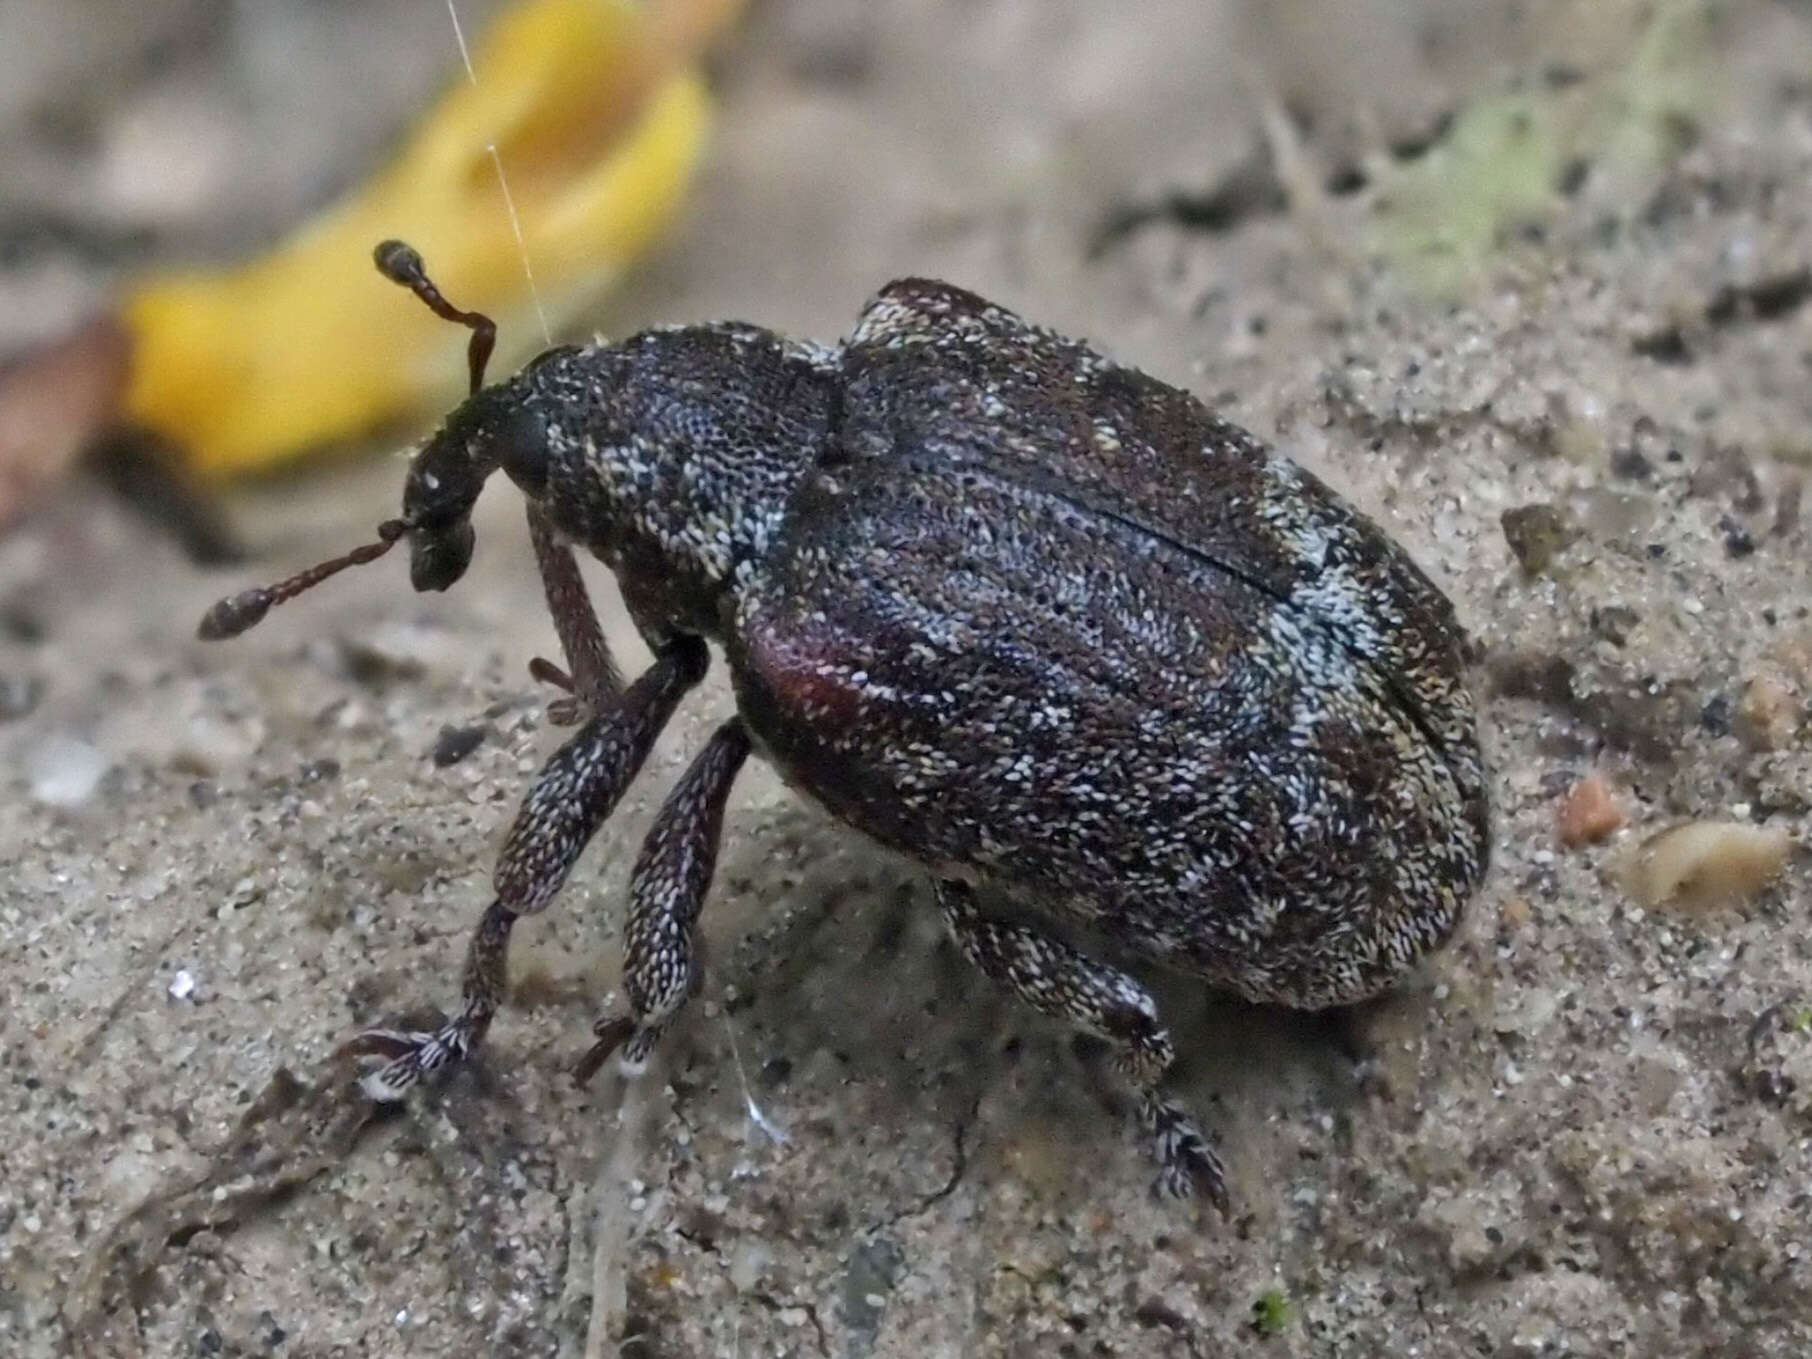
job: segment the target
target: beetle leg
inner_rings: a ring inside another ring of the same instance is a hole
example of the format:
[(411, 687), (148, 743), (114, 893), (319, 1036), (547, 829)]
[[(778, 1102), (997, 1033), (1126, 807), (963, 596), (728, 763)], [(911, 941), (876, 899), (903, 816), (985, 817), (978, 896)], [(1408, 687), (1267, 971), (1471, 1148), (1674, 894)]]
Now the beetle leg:
[(469, 942), (462, 978), (463, 1006), (457, 1017), (434, 1032), (371, 1028), (359, 1034), (341, 1049), (365, 1059), (387, 1059), (382, 1066), (363, 1075), (359, 1083), (368, 1096), (379, 1102), (399, 1101), (413, 1084), (444, 1067), (465, 1059), (483, 1038), (503, 995), (509, 933), (518, 915), (495, 899), (484, 913)]
[(947, 925), (965, 956), (991, 979), (1040, 1012), (1100, 1036), (1116, 1045), (1118, 1066), (1139, 1091), (1141, 1120), (1160, 1165), (1159, 1188), (1178, 1198), (1200, 1191), (1225, 1213), (1229, 1205), (1222, 1164), (1191, 1116), (1159, 1094), (1160, 1081), (1173, 1060), (1173, 1045), (1148, 991), (1126, 973), (1091, 959), (1066, 944), (1030, 927), (985, 919), (978, 910), (971, 889), (960, 883), (939, 879), (936, 893)]
[(434, 1033), (371, 1029), (352, 1041), (349, 1051), (388, 1061), (361, 1079), (367, 1095), (379, 1101), (395, 1101), (426, 1074), (468, 1055), (484, 1035), (505, 991), (508, 934), (518, 916), (542, 910), (558, 891), (584, 847), (613, 810), (682, 697), (704, 674), (709, 654), (700, 638), (676, 638), (617, 702), (596, 714), (548, 760), (523, 800), (494, 870), (495, 900), (483, 916), (469, 946), (463, 979), (464, 1004), (459, 1015)]
[(620, 1064), (626, 1076), (639, 1074), (664, 1031), (697, 989), (701, 976), (693, 930), (712, 878), (728, 793), (750, 750), (749, 736), (739, 717), (722, 724), (667, 797), (640, 850), (632, 873), (623, 980), (631, 1015), (601, 1017), (593, 1027), (599, 1040), (574, 1070), (582, 1082), (621, 1044)]
[(531, 501), (528, 511), (531, 538), (549, 610), (572, 674), (537, 656), (529, 665), (532, 676), (566, 691), (568, 695), (549, 704), (549, 719), (557, 725), (571, 725), (619, 700), (623, 692), (622, 678), (609, 649), (571, 549), (559, 541), (544, 513)]

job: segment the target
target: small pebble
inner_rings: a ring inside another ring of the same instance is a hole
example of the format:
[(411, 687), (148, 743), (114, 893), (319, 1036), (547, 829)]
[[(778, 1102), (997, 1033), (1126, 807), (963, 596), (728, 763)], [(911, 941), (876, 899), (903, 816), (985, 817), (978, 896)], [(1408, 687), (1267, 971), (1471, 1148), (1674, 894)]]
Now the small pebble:
[(109, 766), (105, 757), (91, 744), (65, 734), (55, 734), (39, 746), (29, 759), (28, 774), (31, 795), (36, 801), (53, 806), (72, 808), (84, 804), (92, 797)]
[(1551, 504), (1539, 503), (1516, 507), (1503, 512), (1500, 521), (1505, 538), (1525, 572), (1531, 576), (1540, 575), (1579, 535), (1579, 527), (1561, 507)]
[(187, 999), (193, 995), (196, 989), (196, 979), (188, 969), (179, 969), (174, 975), (168, 986), (168, 993), (172, 999), (179, 1000)]
[(1597, 774), (1591, 774), (1575, 783), (1562, 800), (1557, 815), (1558, 838), (1564, 847), (1573, 848), (1602, 841), (1624, 824), (1625, 819), (1606, 780)]
[(1801, 716), (1799, 697), (1784, 680), (1774, 674), (1762, 673), (1751, 678), (1744, 687), (1738, 700), (1733, 728), (1740, 739), (1752, 750), (1769, 751), (1782, 749), (1792, 744), (1799, 728)]
[(1732, 559), (1743, 559), (1753, 554), (1756, 549), (1755, 540), (1747, 528), (1738, 522), (1727, 516), (1720, 520), (1719, 527), (1722, 534), (1726, 553)]
[(432, 761), (438, 767), (447, 768), (463, 760), (481, 744), (487, 734), (487, 728), (480, 724), (462, 727), (447, 725), (442, 726), (432, 752)]
[(1653, 472), (1653, 465), (1641, 451), (1633, 447), (1625, 447), (1614, 451), (1610, 460), (1611, 471), (1617, 477), (1634, 480), (1647, 480)]
[(0, 721), (10, 721), (27, 716), (36, 708), (44, 692), (44, 682), (36, 676), (14, 675), (0, 675)]
[(1640, 615), (1636, 610), (1625, 605), (1607, 605), (1592, 609), (1589, 621), (1594, 632), (1612, 644), (1620, 647), (1626, 644), (1630, 635), (1640, 622)]
[(755, 1289), (772, 1262), (772, 1252), (766, 1245), (758, 1240), (745, 1238), (730, 1251), (728, 1274), (731, 1284), (741, 1292), (749, 1292)]
[(1708, 698), (1702, 706), (1699, 717), (1699, 723), (1702, 729), (1712, 736), (1724, 736), (1731, 732), (1733, 704), (1727, 694), (1717, 693)]

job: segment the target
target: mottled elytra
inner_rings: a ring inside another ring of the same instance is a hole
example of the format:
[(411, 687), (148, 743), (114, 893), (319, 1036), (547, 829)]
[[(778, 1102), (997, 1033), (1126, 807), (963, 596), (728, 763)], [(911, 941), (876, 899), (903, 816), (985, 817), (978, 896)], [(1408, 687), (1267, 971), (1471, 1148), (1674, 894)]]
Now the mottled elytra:
[[(565, 669), (537, 657), (530, 671), (564, 692), (550, 711), (578, 728), (534, 780), (509, 831), (463, 972), (464, 1008), (438, 1032), (371, 1031), (355, 1039), (370, 1096), (389, 1101), (480, 1042), (500, 1001), (513, 922), (548, 905), (718, 645), (731, 672), (736, 704), (668, 795), (634, 865), (625, 935), (627, 1012), (600, 1018), (584, 1075), (615, 1052), (635, 1072), (700, 983), (694, 929), (710, 883), (728, 790), (752, 749), (845, 823), (926, 866), (951, 935), (971, 962), (1032, 1006), (1109, 1040), (1133, 1086), (1166, 1190), (1228, 1202), (1220, 1161), (1190, 1115), (1160, 1091), (1173, 1044), (1145, 987), (1067, 941), (1072, 929), (1256, 1001), (1315, 1010), (1376, 995), (1449, 936), (1488, 859), (1487, 789), (1453, 607), (1393, 541), (1316, 479), (1188, 395), (945, 283), (909, 278), (883, 288), (841, 346), (797, 342), (753, 325), (726, 323), (649, 331), (618, 343), (551, 349), (505, 383), (482, 385), (492, 323), (448, 304), (408, 246), (380, 246), (379, 267), (444, 316), (472, 327), (472, 393), (412, 458), (400, 518), (380, 525), (378, 542), (210, 610), (202, 636), (240, 632), (280, 601), (407, 538), (415, 589), (447, 589), (472, 557), (471, 509), (487, 477), (500, 467), (521, 491)], [(611, 660), (571, 550), (577, 546), (608, 564), (655, 662), (626, 687)], [(996, 918), (987, 903), (1005, 896), (1023, 908)]]

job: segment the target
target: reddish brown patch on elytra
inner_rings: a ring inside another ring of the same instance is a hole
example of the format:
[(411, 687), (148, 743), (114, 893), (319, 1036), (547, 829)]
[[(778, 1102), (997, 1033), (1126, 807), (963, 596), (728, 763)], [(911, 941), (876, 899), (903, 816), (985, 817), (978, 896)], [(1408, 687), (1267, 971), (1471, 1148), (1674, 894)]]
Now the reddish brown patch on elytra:
[(859, 715), (865, 702), (862, 684), (853, 677), (866, 674), (863, 660), (852, 656), (851, 640), (831, 622), (797, 617), (781, 628), (757, 628), (746, 640), (749, 668), (779, 708), (791, 712), (835, 719), (852, 719)]

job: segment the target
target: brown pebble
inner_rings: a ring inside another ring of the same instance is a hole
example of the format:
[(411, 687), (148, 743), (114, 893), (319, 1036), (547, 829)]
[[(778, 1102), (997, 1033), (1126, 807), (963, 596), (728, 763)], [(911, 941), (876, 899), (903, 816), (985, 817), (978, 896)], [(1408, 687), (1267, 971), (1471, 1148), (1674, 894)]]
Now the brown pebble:
[(1752, 677), (1743, 688), (1735, 713), (1734, 729), (1741, 740), (1752, 750), (1767, 751), (1783, 749), (1794, 741), (1800, 722), (1800, 701), (1792, 686), (1777, 674), (1763, 672)]
[(1567, 511), (1554, 504), (1536, 503), (1505, 510), (1499, 520), (1507, 542), (1526, 573), (1531, 576), (1542, 574), (1566, 548), (1580, 536), (1579, 528)]
[(1774, 650), (1773, 655), (1791, 681), (1802, 691), (1812, 691), (1812, 631), (1803, 631), (1783, 640)]
[(1561, 801), (1557, 818), (1558, 837), (1562, 845), (1570, 849), (1601, 841), (1624, 824), (1625, 818), (1613, 795), (1609, 783), (1602, 777), (1594, 773), (1575, 783)]
[(1530, 923), (1533, 918), (1533, 912), (1528, 900), (1518, 897), (1514, 897), (1505, 901), (1500, 912), (1500, 919), (1505, 928), (1518, 929)]

